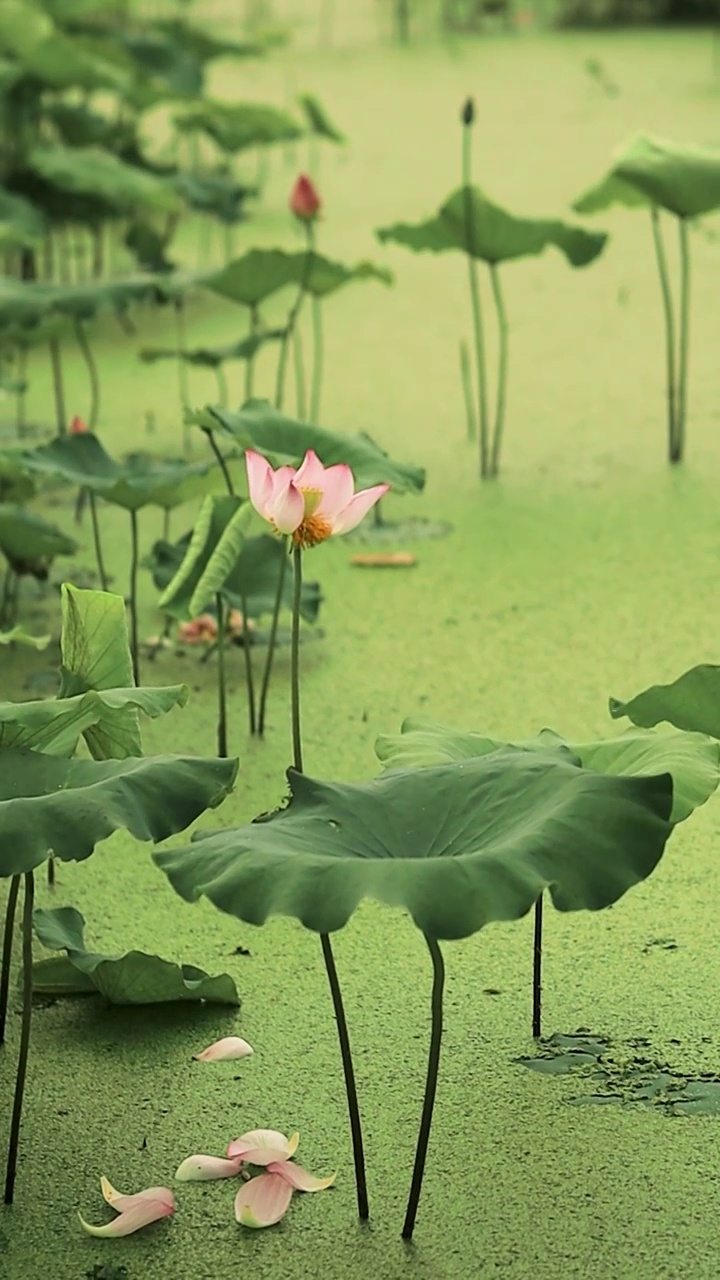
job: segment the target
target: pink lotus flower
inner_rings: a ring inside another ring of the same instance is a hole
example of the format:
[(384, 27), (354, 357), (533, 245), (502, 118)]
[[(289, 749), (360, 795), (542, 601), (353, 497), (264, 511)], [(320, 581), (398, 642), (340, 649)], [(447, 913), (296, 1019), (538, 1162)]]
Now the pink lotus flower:
[(389, 489), (389, 484), (382, 484), (354, 493), (354, 481), (350, 467), (342, 463), (325, 468), (313, 450), (309, 450), (298, 469), (283, 465), (275, 471), (264, 457), (251, 450), (245, 451), (250, 501), (261, 516), (269, 522), (278, 533), (291, 535), (295, 545), (305, 549), (316, 545), (331, 536), (347, 533), (358, 525), (370, 509)]
[(217, 621), (212, 615), (203, 614), (192, 620), (181, 624), (178, 630), (178, 639), (185, 644), (205, 644), (213, 642), (217, 639)]
[(96, 1237), (121, 1237), (132, 1233), (153, 1222), (172, 1215), (175, 1211), (175, 1203), (172, 1191), (163, 1187), (154, 1187), (132, 1195), (124, 1195), (116, 1191), (104, 1176), (101, 1179), (102, 1193), (106, 1202), (118, 1211), (119, 1217), (104, 1226), (94, 1226), (88, 1223), (79, 1215), (80, 1221), (85, 1231)]
[(84, 420), (79, 415), (74, 415), (71, 421), (69, 430), (71, 434), (87, 434), (88, 428)]
[(294, 216), (302, 221), (309, 222), (316, 220), (321, 206), (321, 201), (318, 193), (311, 179), (306, 175), (302, 174), (298, 178), (291, 192), (289, 200), (289, 207)]
[(249, 1056), (253, 1054), (253, 1050), (247, 1041), (239, 1037), (225, 1037), (212, 1044), (199, 1053), (193, 1055), (193, 1059), (204, 1062), (209, 1062), (225, 1060), (231, 1060)]
[[(314, 1192), (325, 1189), (333, 1184), (336, 1174), (321, 1180), (291, 1161), (300, 1141), (297, 1132), (289, 1138), (277, 1131), (260, 1129), (248, 1132), (228, 1145), (226, 1158), (199, 1155), (188, 1157), (179, 1167), (175, 1176), (180, 1181), (203, 1180), (240, 1176), (245, 1180), (235, 1199), (235, 1217), (240, 1224), (252, 1228), (260, 1228), (274, 1225), (283, 1217), (291, 1201), (293, 1191)], [(250, 1176), (246, 1165), (265, 1166), (266, 1172), (254, 1177)]]

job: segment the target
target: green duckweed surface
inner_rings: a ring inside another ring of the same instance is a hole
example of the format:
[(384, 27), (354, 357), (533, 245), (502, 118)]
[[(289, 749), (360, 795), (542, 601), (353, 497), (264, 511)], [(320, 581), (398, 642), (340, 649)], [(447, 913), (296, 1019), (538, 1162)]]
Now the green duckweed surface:
[[(688, 462), (674, 471), (665, 464), (663, 334), (648, 215), (615, 210), (601, 222), (613, 236), (601, 261), (575, 273), (553, 252), (503, 271), (511, 324), (511, 375), (503, 475), (495, 485), (478, 485), (475, 447), (467, 443), (457, 373), (458, 340), (470, 330), (463, 260), (415, 256), (375, 243), (373, 227), (427, 215), (459, 180), (459, 106), (468, 92), (476, 96), (475, 176), (496, 199), (519, 211), (558, 213), (604, 171), (613, 148), (637, 130), (714, 145), (720, 141), (708, 34), (490, 39), (455, 49), (313, 53), (242, 70), (242, 95), (282, 102), (289, 75), (318, 93), (351, 139), (345, 152), (324, 151), (318, 172), (325, 203), (321, 247), (344, 259), (372, 257), (397, 272), (394, 290), (371, 284), (346, 289), (326, 305), (326, 424), (369, 431), (393, 454), (429, 468), (424, 497), (388, 499), (386, 517), (451, 521), (448, 538), (389, 543), (417, 554), (416, 568), (374, 573), (349, 566), (357, 545), (337, 539), (306, 559), (323, 586), (322, 636), (302, 650), (305, 768), (319, 776), (358, 780), (376, 773), (373, 740), (412, 712), (514, 738), (549, 726), (571, 737), (611, 734), (607, 696), (623, 697), (717, 656), (719, 430), (716, 324), (720, 247), (695, 229)], [(399, 1240), (424, 1087), (431, 971), (423, 940), (406, 917), (367, 903), (336, 940), (364, 1118), (372, 1219), (358, 1227), (340, 1063), (318, 939), (287, 919), (256, 929), (176, 898), (144, 847), (116, 834), (85, 865), (61, 865), (54, 894), (40, 884), (40, 903), (76, 904), (87, 918), (87, 940), (99, 950), (144, 949), (234, 975), (244, 1001), (239, 1016), (216, 1009), (115, 1010), (89, 999), (36, 1007), (16, 1204), (0, 1212), (0, 1274), (11, 1280), (84, 1280), (103, 1264), (126, 1268), (127, 1280), (207, 1280), (222, 1275), (329, 1280), (470, 1280), (482, 1276), (632, 1280), (717, 1280), (718, 1118), (669, 1115), (661, 1107), (570, 1105), (591, 1090), (585, 1077), (529, 1072), (514, 1060), (530, 1052), (531, 917), (447, 946), (446, 1030), (435, 1119), (414, 1245)], [(644, 1057), (691, 1076), (720, 1069), (717, 1017), (718, 801), (711, 801), (675, 833), (656, 875), (602, 915), (546, 916), (544, 1031), (607, 1035), (621, 1067)], [(300, 1160), (317, 1175), (339, 1170), (334, 1190), (297, 1199), (279, 1228), (252, 1234), (234, 1224), (231, 1182), (179, 1185), (177, 1216), (125, 1241), (94, 1241), (82, 1233), (76, 1214), (101, 1222), (100, 1174), (126, 1192), (168, 1181), (188, 1153), (221, 1153), (232, 1138), (256, 1125), (301, 1131)], [(103, 435), (117, 452), (132, 446), (178, 452), (176, 370), (135, 362), (133, 343), (106, 321), (98, 342), (104, 388)], [(266, 742), (248, 740), (240, 651), (233, 656), (231, 749), (242, 758), (237, 788), (222, 810), (199, 825), (232, 825), (278, 804), (290, 755), (286, 653), (277, 662)], [(215, 667), (169, 654), (143, 666), (146, 680), (190, 683), (190, 706), (145, 729), (146, 751), (215, 752)], [(259, 217), (239, 230), (237, 250), (255, 243), (298, 243), (286, 212), (286, 192), (307, 152), (275, 155)], [(54, 652), (0, 652), (2, 697), (52, 692)], [(189, 340), (230, 341), (244, 322), (233, 309), (203, 299), (189, 308)], [(210, 1068), (190, 1057), (214, 1038), (236, 1032), (255, 1045), (254, 1058)], [(126, 588), (126, 521), (110, 508), (102, 514), (116, 590)], [(16, 1008), (0, 1063), (3, 1128), (8, 1119), (20, 1020)], [(36, 630), (58, 619), (57, 601), (27, 592), (22, 617)], [(33, 366), (31, 418), (48, 424), (51, 400), (38, 357)], [(68, 341), (69, 402), (84, 413), (87, 385)], [(171, 318), (163, 313), (141, 319), (139, 342), (172, 339)], [(600, 58), (621, 92), (608, 98), (583, 68), (586, 58)], [(142, 578), (142, 634), (159, 629), (154, 593), (147, 573)], [(74, 496), (59, 492), (50, 515), (71, 531)], [(88, 523), (70, 580), (93, 567)], [(212, 379), (190, 372), (193, 404), (213, 398)], [(160, 517), (142, 513), (144, 547), (160, 534)], [(236, 72), (221, 69), (219, 91), (237, 92)], [(271, 390), (271, 357), (260, 364), (259, 385)], [(172, 517), (177, 534), (192, 523), (193, 508)], [(189, 263), (198, 255), (194, 232), (184, 242)], [(241, 397), (241, 372), (231, 369), (233, 398)]]

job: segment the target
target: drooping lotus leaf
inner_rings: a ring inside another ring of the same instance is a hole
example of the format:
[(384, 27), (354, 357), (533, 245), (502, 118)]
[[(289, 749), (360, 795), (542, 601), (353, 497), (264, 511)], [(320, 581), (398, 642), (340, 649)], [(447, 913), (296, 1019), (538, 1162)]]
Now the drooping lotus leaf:
[(375, 280), (387, 285), (393, 284), (393, 276), (390, 271), (365, 261), (350, 267), (313, 252), (311, 269), (307, 272), (307, 252), (292, 253), (279, 249), (256, 248), (235, 259), (218, 271), (205, 277), (203, 285), (220, 296), (247, 307), (259, 305), (277, 291), (290, 285), (298, 286), (304, 280), (307, 292), (317, 298), (323, 298), (354, 280)]
[(291, 418), (276, 409), (266, 400), (251, 399), (237, 412), (211, 406), (189, 416), (189, 420), (212, 429), (220, 428), (244, 448), (252, 448), (272, 459), (275, 465), (287, 463), (298, 466), (308, 449), (313, 449), (326, 467), (340, 462), (350, 466), (357, 486), (363, 488), (388, 482), (396, 493), (421, 492), (424, 487), (426, 474), (424, 469), (407, 464), (395, 462), (368, 436), (364, 434), (344, 435)]
[(91, 952), (86, 949), (84, 938), (85, 921), (81, 913), (72, 907), (51, 909), (37, 909), (33, 916), (35, 933), (41, 943), (50, 950), (65, 950), (68, 956), (40, 960), (33, 965), (33, 988), (35, 992), (61, 996), (98, 991), (113, 1005), (142, 1005), (188, 1001), (205, 1001), (239, 1007), (240, 1001), (235, 983), (228, 973), (212, 977), (194, 966), (177, 964), (137, 950), (114, 956)]
[(147, 459), (145, 455), (129, 455), (121, 464), (110, 457), (97, 437), (90, 432), (75, 435), (68, 434), (26, 453), (23, 460), (28, 470), (53, 475), (71, 484), (91, 488), (107, 501), (128, 510), (138, 510), (150, 504), (168, 510), (223, 486), (224, 482), (219, 468), (215, 462), (189, 464), (183, 461)]
[(186, 685), (90, 690), (72, 697), (0, 703), (0, 744), (4, 747), (20, 747), (55, 756), (70, 756), (75, 751), (81, 735), (89, 738), (98, 749), (107, 749), (113, 754), (97, 757), (114, 759), (129, 758), (124, 750), (127, 735), (123, 722), (126, 711), (142, 712), (153, 719), (187, 702), (188, 692)]
[(285, 331), (281, 329), (274, 329), (249, 336), (233, 344), (211, 348), (201, 348), (189, 350), (174, 348), (146, 348), (141, 350), (140, 357), (143, 362), (153, 363), (167, 359), (180, 359), (192, 365), (211, 368), (218, 368), (227, 361), (252, 359), (263, 346), (270, 342), (282, 339)]
[(161, 597), (158, 607), (175, 613), (179, 599), (187, 600), (187, 611), (189, 618), (200, 614), (222, 589), (228, 576), (236, 564), (244, 542), (247, 528), (252, 518), (253, 509), (250, 503), (228, 494), (220, 496), (206, 496), (200, 511), (185, 556), (174, 577)]
[(248, 58), (263, 57), (267, 52), (272, 42), (262, 38), (242, 41), (228, 40), (209, 30), (207, 25), (203, 26), (189, 22), (185, 16), (177, 17), (154, 19), (150, 30), (164, 35), (178, 48), (190, 54), (202, 64), (218, 58)]
[[(244, 605), (248, 618), (254, 618), (273, 612), (280, 562), (285, 552), (281, 540), (269, 533), (246, 539), (236, 565), (225, 581), (221, 594), (226, 604), (233, 608), (242, 609)], [(192, 535), (188, 532), (174, 544), (161, 540), (155, 543), (145, 563), (152, 573), (153, 581), (158, 590), (165, 592), (185, 557)], [(304, 579), (302, 583), (300, 610), (301, 617), (311, 624), (316, 622), (322, 598), (319, 582)], [(189, 611), (191, 583), (184, 590), (177, 592), (171, 601), (165, 603), (164, 610), (174, 618), (185, 619), (192, 616)], [(293, 600), (292, 574), (286, 574), (282, 602), (285, 607), (292, 608)]]
[(394, 241), (416, 252), (459, 250), (485, 262), (494, 264), (540, 253), (552, 245), (561, 251), (572, 266), (583, 267), (594, 261), (603, 249), (608, 236), (603, 232), (591, 232), (558, 219), (544, 219), (514, 216), (487, 198), (479, 188), (472, 186), (470, 192), (471, 234), (468, 238), (466, 227), (467, 210), (465, 188), (457, 189), (443, 205), (437, 215), (423, 222), (413, 224), (399, 223), (376, 230), (380, 242)]
[(291, 796), (287, 808), (247, 826), (205, 835), (193, 844), (152, 855), (180, 895), (190, 902), (204, 895), (220, 909), (249, 923), (263, 924), (270, 914), (292, 915), (308, 928), (325, 934), (343, 927), (364, 896), (407, 910), (420, 930), (438, 939), (465, 938), (494, 920), (519, 919), (547, 887), (558, 910), (599, 909), (612, 903), (656, 868), (671, 830), (672, 784), (670, 774), (649, 778), (613, 778), (591, 773), (557, 754), (507, 749), (461, 763), (391, 773), (361, 784), (323, 782), (288, 769)]
[(184, 829), (206, 809), (218, 806), (232, 788), (238, 768), (237, 760), (206, 759), (194, 757), (164, 756), (116, 761), (64, 759), (21, 748), (0, 746), (0, 877), (29, 873), (52, 853), (57, 859), (81, 861), (91, 855), (96, 844), (120, 828), (126, 828), (136, 839), (157, 842)]
[(0, 505), (7, 504), (14, 504), (18, 505), (30, 500), (34, 496), (36, 488), (34, 478), (28, 474), (23, 465), (23, 451), (19, 449), (7, 449), (0, 452)]
[(49, 223), (42, 211), (29, 200), (9, 190), (5, 186), (0, 186), (0, 222), (4, 242), (9, 248), (13, 243), (19, 247), (31, 247), (43, 239), (49, 233)]
[(81, 284), (52, 285), (4, 278), (0, 279), (0, 327), (9, 332), (20, 326), (35, 326), (53, 316), (73, 316), (79, 319), (91, 319), (104, 307), (123, 312), (133, 303), (145, 300), (169, 297), (173, 285), (161, 275), (140, 275), (131, 277), (85, 282)]
[(258, 194), (258, 188), (240, 182), (231, 174), (220, 172), (199, 172), (185, 173), (177, 170), (171, 177), (172, 184), (190, 208), (212, 214), (225, 224), (233, 225), (243, 218), (243, 206), (246, 200)]
[(720, 740), (720, 665), (700, 664), (684, 673), (674, 681), (665, 685), (654, 685), (625, 702), (610, 697), (609, 704), (610, 715), (615, 719), (626, 716), (637, 725), (648, 728), (665, 721), (683, 730), (705, 734)]
[(54, 525), (18, 506), (10, 504), (0, 504), (0, 548), (15, 571), (21, 573), (34, 572), (33, 565), (38, 569), (40, 576), (47, 576), (47, 567), (57, 555), (74, 555), (79, 545)]
[(345, 136), (333, 123), (323, 105), (315, 94), (306, 93), (298, 96), (298, 102), (308, 122), (310, 132), (329, 141), (339, 144), (344, 144), (346, 140)]
[(386, 769), (423, 767), (466, 760), (511, 747), (531, 751), (564, 750), (584, 768), (603, 775), (635, 777), (669, 773), (673, 780), (673, 805), (671, 819), (675, 824), (684, 820), (713, 794), (720, 782), (720, 746), (705, 735), (671, 731), (664, 733), (632, 729), (614, 738), (583, 743), (568, 743), (553, 731), (545, 728), (533, 739), (509, 742), (474, 732), (462, 731), (425, 717), (409, 717), (402, 724), (400, 733), (381, 735), (375, 745), (376, 753)]
[(0, 631), (0, 645), (9, 645), (15, 643), (41, 651), (48, 647), (51, 639), (51, 635), (39, 636), (33, 636), (28, 633), (20, 626), (16, 626), (5, 632)]
[(72, 148), (57, 146), (32, 148), (28, 158), (29, 167), (46, 181), (63, 191), (102, 198), (110, 210), (120, 213), (136, 213), (140, 210), (166, 214), (179, 212), (181, 207), (180, 198), (170, 182), (145, 170), (125, 163), (116, 155), (96, 147)]
[(679, 144), (640, 134), (618, 152), (615, 163), (604, 178), (574, 202), (573, 207), (578, 213), (592, 214), (618, 203), (629, 206), (659, 206), (680, 217), (697, 217), (720, 207), (720, 150)]
[(204, 132), (225, 152), (238, 153), (250, 148), (294, 141), (303, 135), (303, 130), (288, 113), (275, 107), (257, 103), (230, 103), (204, 99), (181, 109), (174, 117), (175, 126), (181, 133)]

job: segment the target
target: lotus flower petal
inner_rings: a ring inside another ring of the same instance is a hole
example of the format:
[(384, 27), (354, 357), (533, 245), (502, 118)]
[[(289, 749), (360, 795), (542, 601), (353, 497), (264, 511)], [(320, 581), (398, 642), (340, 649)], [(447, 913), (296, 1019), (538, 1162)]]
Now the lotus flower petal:
[(167, 1188), (157, 1187), (129, 1196), (124, 1196), (117, 1192), (104, 1178), (101, 1183), (104, 1197), (113, 1207), (122, 1210), (115, 1220), (102, 1226), (95, 1226), (88, 1223), (78, 1214), (83, 1229), (89, 1234), (100, 1238), (125, 1236), (174, 1213), (176, 1207), (172, 1192)]
[(195, 1060), (209, 1062), (238, 1059), (252, 1055), (254, 1051), (247, 1041), (239, 1037), (225, 1037), (212, 1044), (199, 1053), (192, 1055)]
[(349, 532), (358, 525), (370, 509), (388, 490), (390, 486), (386, 484), (380, 484), (359, 492), (350, 500), (345, 508), (336, 515), (333, 522), (333, 533), (339, 535)]
[(237, 1193), (235, 1200), (235, 1215), (237, 1223), (252, 1228), (261, 1228), (274, 1225), (284, 1216), (292, 1199), (293, 1189), (289, 1182), (275, 1173), (266, 1173), (253, 1178), (244, 1184)]
[(265, 1165), (273, 1161), (282, 1161), (290, 1159), (299, 1145), (299, 1134), (295, 1133), (289, 1139), (278, 1131), (259, 1129), (245, 1133), (228, 1145), (227, 1156), (231, 1159), (241, 1156), (244, 1162)]
[(175, 1179), (179, 1181), (197, 1181), (212, 1180), (236, 1176), (241, 1172), (242, 1158), (238, 1156), (233, 1159), (198, 1154), (190, 1156), (183, 1161), (175, 1173)]
[(249, 497), (253, 506), (259, 513), (267, 518), (267, 511), (273, 492), (273, 471), (267, 460), (261, 455), (252, 450), (246, 450), (245, 454), (248, 483)]
[(316, 1192), (327, 1188), (332, 1185), (336, 1177), (336, 1172), (326, 1178), (318, 1178), (311, 1174), (302, 1167), (290, 1161), (280, 1161), (267, 1164), (267, 1172), (276, 1174), (284, 1179), (296, 1190), (307, 1192)]

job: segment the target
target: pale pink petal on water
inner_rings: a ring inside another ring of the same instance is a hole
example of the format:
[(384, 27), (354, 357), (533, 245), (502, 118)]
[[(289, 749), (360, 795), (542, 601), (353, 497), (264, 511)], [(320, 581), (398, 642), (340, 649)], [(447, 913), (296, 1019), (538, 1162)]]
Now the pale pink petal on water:
[(196, 1181), (212, 1180), (237, 1176), (240, 1172), (242, 1161), (241, 1157), (229, 1158), (217, 1157), (199, 1154), (191, 1156), (185, 1159), (178, 1168), (175, 1174), (175, 1179), (179, 1181)]
[(305, 502), (303, 496), (289, 478), (283, 486), (274, 492), (266, 517), (272, 520), (279, 533), (288, 534), (294, 532), (302, 522), (305, 512)]
[(344, 464), (338, 464), (328, 468), (325, 473), (322, 496), (316, 510), (320, 514), (324, 515), (332, 520), (347, 507), (353, 498), (354, 490), (354, 480), (350, 467)]
[(286, 1212), (292, 1199), (293, 1187), (279, 1175), (266, 1173), (258, 1176), (245, 1183), (238, 1192), (235, 1199), (235, 1218), (238, 1223), (251, 1228), (261, 1228), (273, 1225), (280, 1221)]
[[(226, 1155), (230, 1158), (240, 1156), (254, 1164), (265, 1164), (270, 1161), (291, 1159), (299, 1144), (299, 1133), (294, 1133), (289, 1139), (277, 1130), (257, 1129), (244, 1134), (229, 1144)], [(265, 1154), (265, 1158), (249, 1160), (248, 1151), (255, 1156)]]
[(306, 1192), (316, 1192), (327, 1188), (332, 1185), (336, 1177), (336, 1172), (326, 1178), (318, 1178), (311, 1174), (302, 1167), (290, 1161), (268, 1163), (267, 1169), (268, 1173), (275, 1173), (289, 1183), (294, 1189)]
[(382, 484), (361, 491), (354, 496), (342, 512), (335, 516), (333, 532), (337, 535), (348, 532), (356, 527), (375, 503), (388, 491), (390, 485)]
[(161, 1187), (152, 1187), (142, 1191), (128, 1195), (118, 1192), (105, 1176), (101, 1176), (101, 1191), (106, 1202), (120, 1212), (133, 1207), (137, 1204), (148, 1201), (154, 1201), (172, 1199), (172, 1193), (169, 1189)]
[(255, 509), (267, 519), (267, 506), (271, 498), (273, 490), (273, 474), (272, 469), (266, 459), (252, 450), (246, 450), (245, 455), (249, 494), (250, 501)]
[(192, 1055), (195, 1060), (206, 1062), (211, 1062), (225, 1060), (234, 1060), (252, 1055), (253, 1050), (247, 1041), (239, 1037), (224, 1037), (206, 1048), (199, 1053)]
[(308, 450), (302, 462), (295, 475), (295, 482), (298, 487), (316, 488), (322, 490), (324, 489), (327, 472), (314, 450)]
[(155, 1188), (154, 1191), (163, 1193), (156, 1198), (143, 1198), (143, 1192), (135, 1197), (122, 1198), (137, 1201), (121, 1213), (115, 1220), (102, 1226), (94, 1226), (88, 1223), (79, 1215), (80, 1221), (85, 1231), (96, 1237), (119, 1237), (131, 1234), (145, 1226), (175, 1213), (175, 1204), (172, 1192), (165, 1188)]

